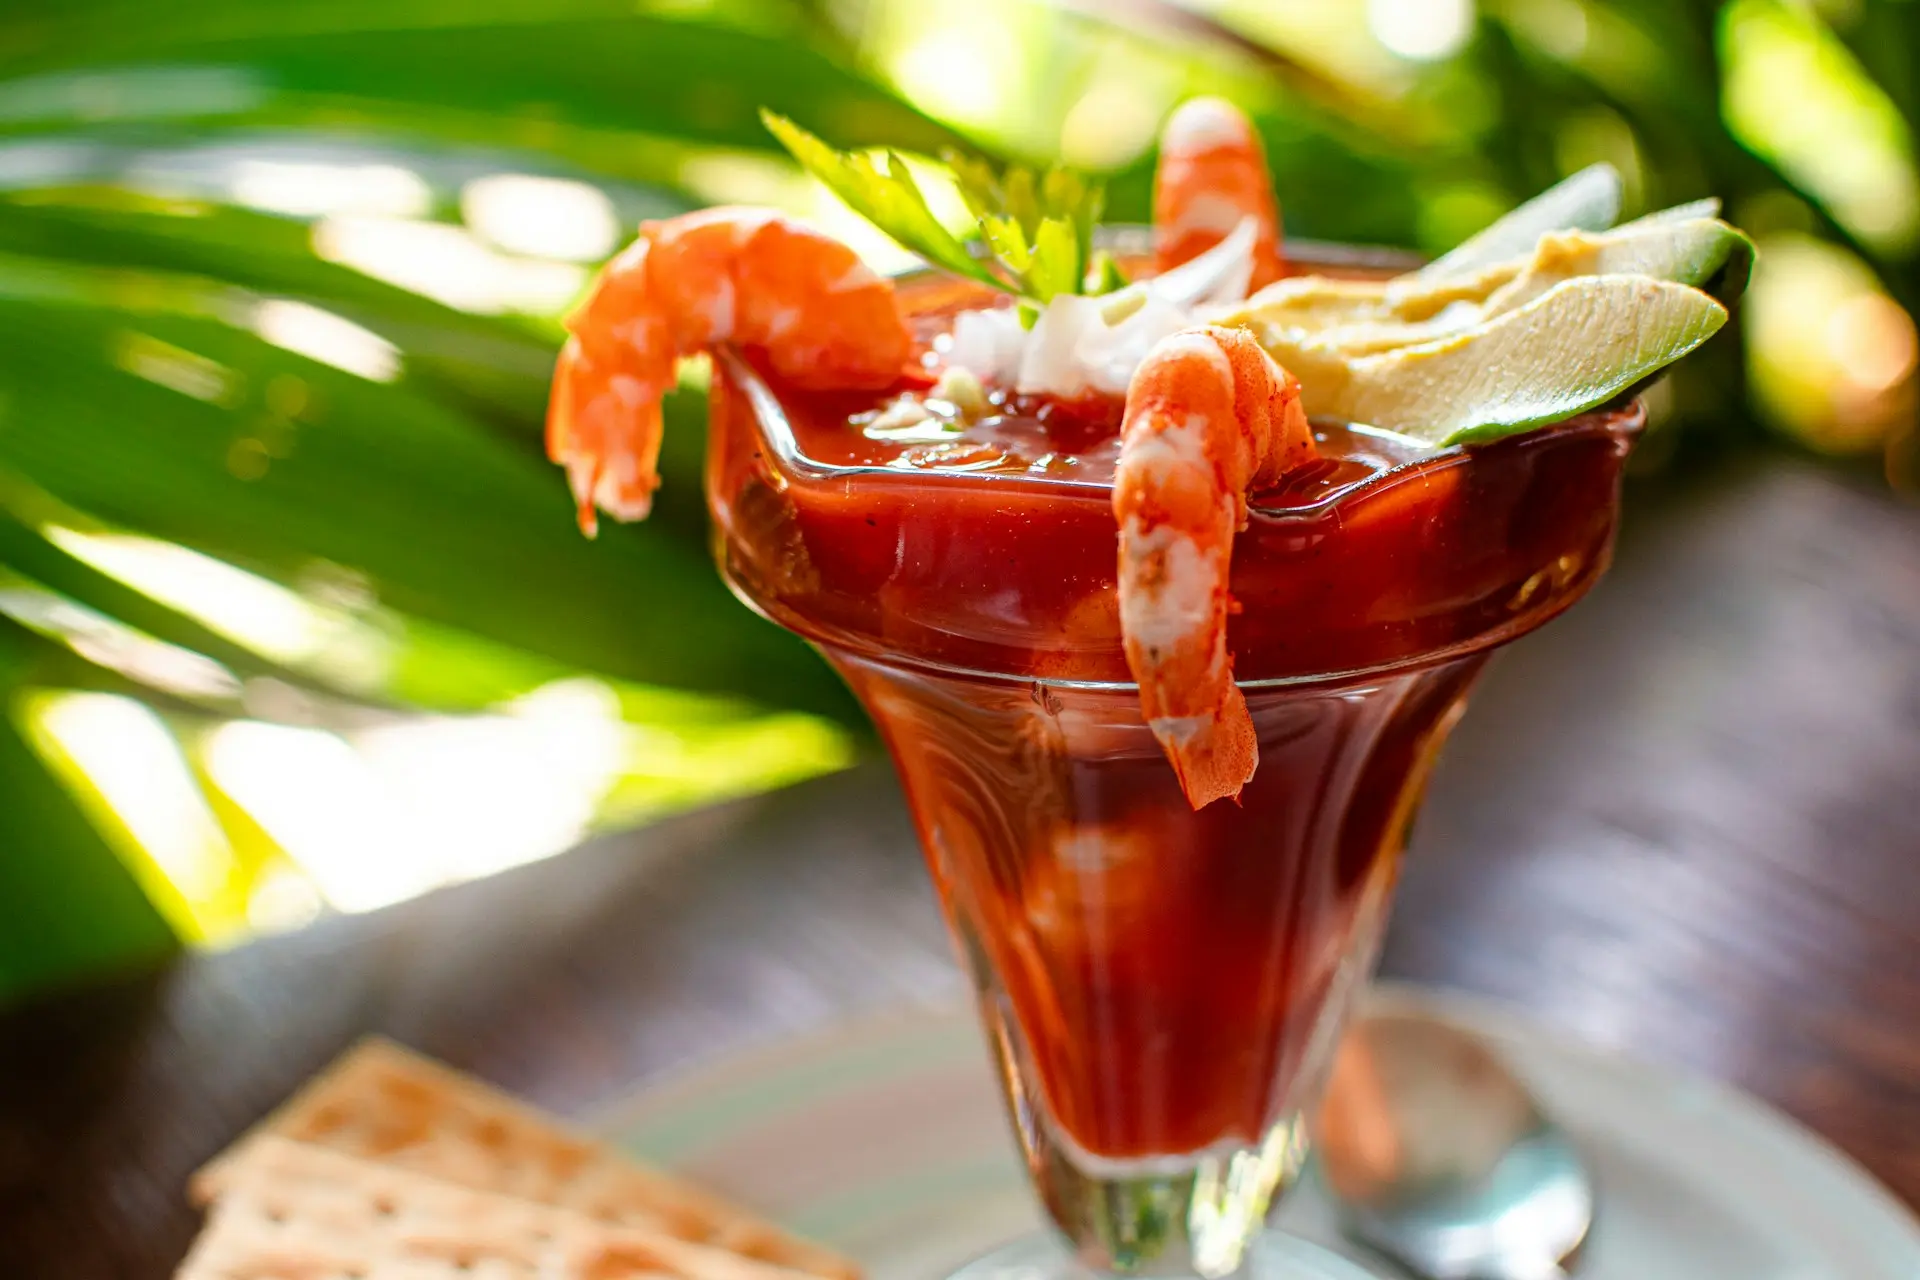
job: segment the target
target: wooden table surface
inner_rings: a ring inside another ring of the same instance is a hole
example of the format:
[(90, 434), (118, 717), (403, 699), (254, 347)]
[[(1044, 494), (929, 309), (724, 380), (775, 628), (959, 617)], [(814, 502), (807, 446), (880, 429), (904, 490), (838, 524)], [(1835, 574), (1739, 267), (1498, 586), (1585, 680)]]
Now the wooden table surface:
[[(1912, 1204), (1920, 1203), (1920, 510), (1809, 464), (1770, 460), (1635, 494), (1614, 574), (1583, 605), (1498, 660), (1437, 775), (1384, 959), (1386, 973), (1501, 996), (1581, 1038), (1739, 1083), (1826, 1135)], [(0, 1276), (134, 1280), (168, 1275), (197, 1224), (181, 1198), (184, 1175), (364, 1031), (385, 1031), (562, 1112), (584, 1112), (684, 1063), (883, 1007), (956, 1001), (962, 994), (890, 773), (879, 763), (775, 795), (701, 812), (374, 915), (333, 919), (303, 933), (49, 998), (0, 1015)]]

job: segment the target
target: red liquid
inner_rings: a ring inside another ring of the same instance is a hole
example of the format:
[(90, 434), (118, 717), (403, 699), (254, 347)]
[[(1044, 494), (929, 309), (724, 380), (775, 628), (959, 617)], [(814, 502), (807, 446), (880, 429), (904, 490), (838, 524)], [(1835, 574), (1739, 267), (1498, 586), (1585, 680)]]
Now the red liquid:
[[(848, 420), (884, 399), (783, 394), (724, 366), (715, 386), (709, 484), (724, 572), (765, 614), (823, 645), (874, 715), (901, 773), (948, 916), (974, 970), (1008, 1067), (1008, 1089), (1032, 1160), (1133, 1159), (1255, 1143), (1306, 1102), (1346, 985), (1366, 966), (1428, 765), (1489, 647), (1541, 623), (1576, 598), (1604, 567), (1613, 531), (1620, 469), (1639, 413), (1598, 414), (1485, 447), (1436, 455), (1361, 428), (1321, 427), (1322, 462), (1256, 499), (1251, 525), (1235, 542), (1231, 588), (1242, 607), (1228, 631), (1240, 680), (1289, 682), (1248, 692), (1262, 759), (1241, 803), (1191, 810), (1128, 688), (1087, 688), (1082, 682), (1128, 683), (1115, 606), (1116, 530), (1109, 502), (1118, 405), (1019, 405), (949, 441), (875, 441)], [(961, 287), (940, 283), (920, 295), (932, 325), (956, 303), (982, 305)]]

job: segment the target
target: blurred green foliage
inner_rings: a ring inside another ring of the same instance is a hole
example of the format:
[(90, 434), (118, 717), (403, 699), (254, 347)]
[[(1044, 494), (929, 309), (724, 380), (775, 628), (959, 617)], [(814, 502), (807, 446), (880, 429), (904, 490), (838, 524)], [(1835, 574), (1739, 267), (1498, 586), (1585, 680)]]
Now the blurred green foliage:
[[(719, 198), (807, 198), (756, 116), (767, 105), (842, 145), (881, 142), (930, 155), (949, 145), (1110, 170), (1109, 218), (1139, 220), (1149, 207), (1152, 125), (1181, 95), (1225, 91), (1249, 106), (1267, 139), (1291, 234), (1443, 248), (1570, 170), (1603, 158), (1624, 168), (1638, 209), (1716, 193), (1753, 232), (1826, 244), (1906, 316), (1920, 307), (1912, 192), (1920, 4), (1905, 0), (1484, 0), (1453, 33), (1398, 29), (1407, 7), (1374, 3), (1044, 4), (1031, 0), (210, 0), (158, 10), (144, 0), (14, 0), (0, 25), (0, 694), (13, 716), (0, 722), (0, 991), (164, 948), (187, 917), (155, 911), (135, 883), (154, 880), (88, 818), (85, 776), (54, 774), (23, 718), (36, 690), (96, 690), (138, 698), (187, 746), (236, 717), (328, 725), (379, 712), (472, 712), (581, 672), (613, 683), (630, 724), (681, 736), (678, 771), (616, 786), (603, 820), (832, 765), (838, 740), (767, 715), (800, 711), (851, 724), (854, 707), (814, 655), (731, 600), (708, 563), (698, 475), (703, 407), (696, 387), (673, 399), (662, 502), (652, 522), (580, 539), (538, 433), (559, 316), (594, 252), (529, 252), (487, 227), (473, 200), (488, 175), (532, 175), (595, 187), (621, 226)], [(89, 551), (128, 533), (187, 549), (285, 586), (352, 642), (279, 648)], [(1721, 340), (1684, 368), (1666, 408), (1696, 442), (1747, 438), (1756, 415), (1738, 341)], [(1911, 449), (1911, 371), (1864, 399), (1896, 479)], [(244, 808), (210, 784), (209, 800), (235, 850), (263, 845)], [(1797, 382), (1758, 409), (1792, 426)], [(1848, 417), (1845, 399), (1807, 412)]]

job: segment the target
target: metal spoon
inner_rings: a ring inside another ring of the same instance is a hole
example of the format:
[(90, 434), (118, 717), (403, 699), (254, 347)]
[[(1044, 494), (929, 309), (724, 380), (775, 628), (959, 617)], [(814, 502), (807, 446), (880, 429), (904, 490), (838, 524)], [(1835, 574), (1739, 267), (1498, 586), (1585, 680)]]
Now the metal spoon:
[(1542, 1114), (1526, 1087), (1476, 1038), (1445, 1023), (1407, 1012), (1359, 1018), (1341, 1047), (1315, 1130), (1322, 1182), (1330, 1192), (1349, 1234), (1428, 1280), (1564, 1280), (1588, 1234), (1594, 1212), (1593, 1183), (1571, 1139)]

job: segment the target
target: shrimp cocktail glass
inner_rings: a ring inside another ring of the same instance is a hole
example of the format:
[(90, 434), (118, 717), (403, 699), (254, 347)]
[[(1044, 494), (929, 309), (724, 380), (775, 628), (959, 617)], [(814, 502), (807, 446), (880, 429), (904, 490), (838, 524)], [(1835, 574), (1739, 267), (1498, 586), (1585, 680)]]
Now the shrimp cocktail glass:
[(1747, 278), (1752, 248), (1706, 201), (1617, 226), (1619, 178), (1604, 167), (1576, 175), (1427, 267), (1395, 275), (1361, 251), (1281, 245), (1275, 196), (1251, 125), (1228, 103), (1200, 99), (1175, 112), (1162, 138), (1152, 231), (1099, 228), (1099, 190), (1061, 170), (1039, 175), (949, 156), (949, 173), (980, 229), (965, 241), (940, 222), (898, 158), (838, 153), (778, 116), (767, 123), (806, 168), (931, 266), (899, 280), (876, 276), (845, 245), (769, 211), (725, 207), (646, 225), (577, 312), (556, 375), (548, 438), (591, 532), (597, 513), (643, 518), (655, 485), (662, 400), (681, 356), (714, 356), (707, 486), (721, 570), (747, 604), (814, 643), (856, 691), (892, 751), (953, 936), (972, 978), (1018, 1143), (1056, 1233), (1011, 1245), (973, 1268), (1114, 1275), (1317, 1275), (1332, 1264), (1263, 1230), (1305, 1156), (1304, 1126), (1353, 994), (1368, 972), (1427, 770), (1489, 652), (1567, 608), (1607, 564), (1624, 458), (1644, 419), (1633, 390), (1713, 334)]

